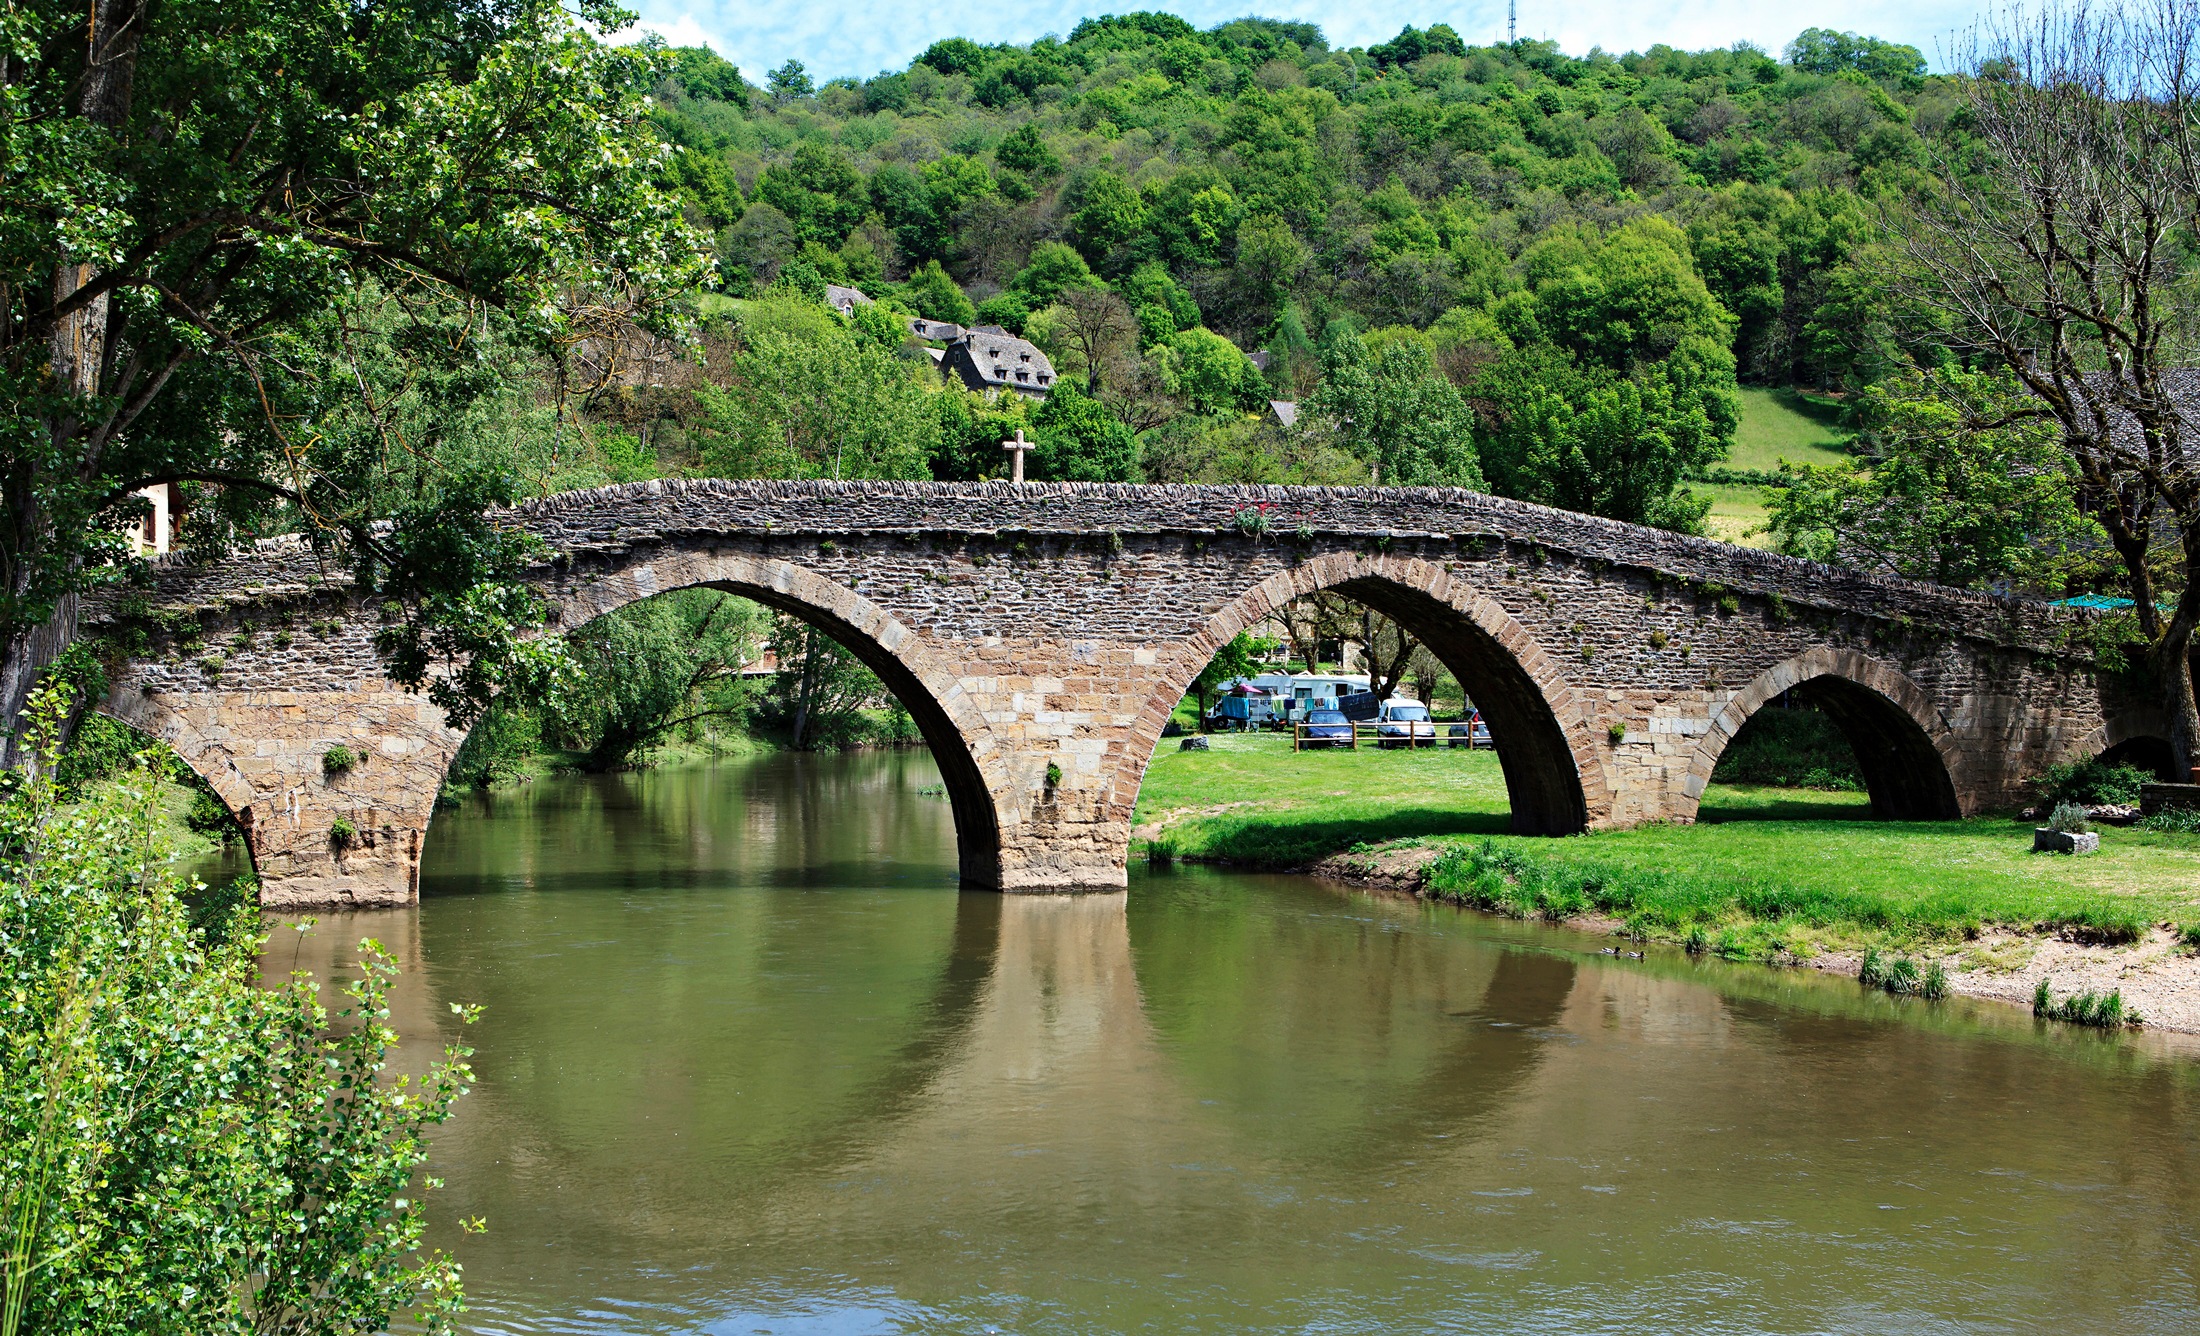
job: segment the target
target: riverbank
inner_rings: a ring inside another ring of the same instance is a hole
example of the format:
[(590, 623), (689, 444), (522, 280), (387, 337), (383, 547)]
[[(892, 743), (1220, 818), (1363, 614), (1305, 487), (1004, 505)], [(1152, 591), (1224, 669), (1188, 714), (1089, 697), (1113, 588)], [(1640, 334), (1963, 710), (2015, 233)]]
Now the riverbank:
[(1922, 824), (1872, 821), (1863, 794), (1713, 785), (1696, 826), (1661, 825), (1554, 840), (1509, 835), (1505, 792), (1496, 757), (1481, 751), (1291, 753), (1284, 738), (1217, 736), (1206, 753), (1166, 751), (1155, 757), (1140, 798), (1137, 838), (1147, 856), (1315, 872), (1517, 916), (1564, 921), (1744, 960), (1854, 973), (1867, 946), (1944, 966), (1953, 992), (2026, 1002), (2043, 976), (2057, 994), (2118, 989), (2154, 1026), (2200, 1032), (2200, 958), (2182, 943), (2188, 925), (2200, 925), (2200, 836), (2128, 829), (2107, 832), (2101, 854), (2080, 858), (2031, 854), (2030, 826), (2009, 815)]

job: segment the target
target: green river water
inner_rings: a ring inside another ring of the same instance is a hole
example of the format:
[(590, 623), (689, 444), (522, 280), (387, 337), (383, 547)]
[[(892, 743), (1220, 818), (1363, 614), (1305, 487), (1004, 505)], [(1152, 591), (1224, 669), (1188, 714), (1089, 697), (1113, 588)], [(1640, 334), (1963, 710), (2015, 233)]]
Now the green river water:
[[(377, 935), (405, 961), (394, 1013), (418, 1063), (449, 1034), (453, 1001), (486, 1007), (470, 1038), (480, 1082), (437, 1142), (436, 1238), (463, 1258), (475, 1331), (616, 1333), (1585, 1332), (2192, 1332), (2200, 1329), (2200, 1062), (2176, 1040), (2044, 1028), (2010, 1007), (1898, 1002), (1838, 979), (1693, 961), (1674, 953), (1617, 961), (1601, 939), (1342, 890), (1302, 878), (1134, 867), (1128, 896), (1026, 899), (956, 891), (950, 814), (923, 755), (861, 753), (551, 780), (478, 798), (434, 821), (417, 910), (325, 917), (308, 937), (278, 932), (269, 963), (325, 969), (360, 935)], [(467, 1237), (452, 1222), (478, 1214), (490, 1232)]]

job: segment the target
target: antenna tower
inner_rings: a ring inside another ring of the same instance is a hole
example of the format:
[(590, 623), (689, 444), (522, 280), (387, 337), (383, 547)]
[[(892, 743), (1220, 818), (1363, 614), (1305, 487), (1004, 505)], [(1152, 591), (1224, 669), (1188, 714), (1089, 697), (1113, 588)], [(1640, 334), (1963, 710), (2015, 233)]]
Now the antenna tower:
[(1508, 0), (1508, 44), (1517, 43), (1517, 0)]

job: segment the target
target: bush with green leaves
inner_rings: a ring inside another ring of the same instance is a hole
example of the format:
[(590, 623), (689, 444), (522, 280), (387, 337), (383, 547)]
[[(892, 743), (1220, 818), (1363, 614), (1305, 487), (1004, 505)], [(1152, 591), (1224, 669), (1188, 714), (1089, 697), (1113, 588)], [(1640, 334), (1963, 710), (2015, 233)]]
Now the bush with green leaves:
[(2135, 766), (2111, 764), (2097, 757), (2080, 762), (2069, 762), (2050, 767), (2036, 783), (2044, 805), (2066, 804), (2131, 806), (2139, 803), (2142, 786), (2153, 781), (2153, 773)]
[(2089, 811), (2085, 806), (2071, 802), (2062, 802), (2054, 808), (2049, 818), (2049, 827), (2058, 832), (2069, 834), (2080, 834), (2091, 830)]
[(46, 692), (28, 712), (27, 764), (0, 807), (0, 1129), (0, 1333), (352, 1333), (381, 1331), (401, 1312), (422, 1331), (449, 1332), (462, 1305), (457, 1263), (422, 1248), (425, 1139), (471, 1082), (466, 1048), (452, 1045), (424, 1077), (393, 1076), (386, 1068), (397, 1038), (384, 1019), (395, 961), (372, 940), (362, 945), (359, 978), (340, 989), (333, 1018), (310, 975), (263, 985), (256, 964), (263, 941), (252, 905), (237, 903), (215, 932), (194, 928), (183, 878), (160, 841), (160, 776), (147, 762), (69, 805), (55, 783), (62, 701)]

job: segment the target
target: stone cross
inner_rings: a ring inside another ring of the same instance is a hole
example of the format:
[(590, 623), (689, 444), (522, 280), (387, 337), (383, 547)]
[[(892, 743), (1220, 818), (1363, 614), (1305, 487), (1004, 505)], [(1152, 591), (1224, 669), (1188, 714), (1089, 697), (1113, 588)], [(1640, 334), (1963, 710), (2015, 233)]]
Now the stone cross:
[(1012, 461), (1011, 483), (1022, 484), (1025, 480), (1024, 453), (1033, 448), (1033, 444), (1025, 441), (1022, 429), (1018, 429), (1013, 439), (1001, 441), (1001, 447), (1010, 454)]

